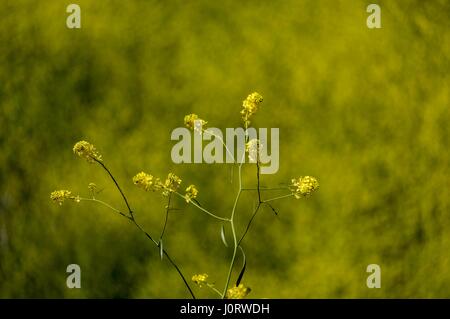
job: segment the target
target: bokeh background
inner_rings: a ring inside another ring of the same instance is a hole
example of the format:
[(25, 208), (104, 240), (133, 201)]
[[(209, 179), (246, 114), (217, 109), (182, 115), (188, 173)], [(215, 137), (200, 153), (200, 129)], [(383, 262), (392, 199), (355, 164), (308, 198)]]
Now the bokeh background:
[[(103, 190), (98, 197), (124, 210), (119, 194), (101, 169), (73, 156), (72, 145), (82, 138), (95, 144), (127, 194), (140, 222), (150, 234), (158, 238), (164, 219), (165, 200), (159, 194), (145, 193), (132, 184), (131, 177), (142, 170), (164, 178), (170, 170), (183, 178), (183, 185), (197, 184), (201, 203), (225, 217), (231, 208), (236, 184), (231, 184), (229, 165), (174, 165), (170, 159), (172, 129), (183, 125), (183, 115), (194, 112), (220, 128), (241, 126), (239, 113), (243, 98), (255, 90), (266, 98), (253, 123), (258, 127), (280, 127), (280, 172), (262, 177), (263, 186), (277, 186), (303, 174), (317, 176), (322, 188), (309, 199), (276, 201), (277, 217), (267, 208), (262, 210), (243, 244), (247, 254), (247, 270), (243, 282), (252, 288), (251, 298), (309, 298), (450, 297), (449, 95), (450, 1), (377, 1), (382, 11), (382, 29), (366, 28), (366, 6), (372, 1), (73, 1), (81, 6), (82, 29), (72, 31), (65, 26), (67, 1), (2, 0), (0, 9), (0, 298), (32, 297), (80, 298), (186, 298), (190, 296), (168, 261), (159, 259), (158, 250), (126, 220), (92, 203), (56, 205), (49, 200), (49, 192), (62, 188), (87, 197), (87, 183), (94, 182)], [(207, 272), (220, 288), (224, 283), (231, 252), (220, 241), (221, 224), (178, 200), (170, 217), (164, 244), (187, 276)], [(74, 263), (81, 265), (82, 289), (66, 288), (66, 265)], [(366, 288), (367, 264), (380, 264), (382, 272), (382, 289)], [(249, 217), (256, 194), (246, 193), (239, 207), (238, 232)], [(254, 168), (246, 164), (244, 177), (247, 186), (254, 185)], [(195, 288), (198, 297), (216, 297), (209, 291)]]

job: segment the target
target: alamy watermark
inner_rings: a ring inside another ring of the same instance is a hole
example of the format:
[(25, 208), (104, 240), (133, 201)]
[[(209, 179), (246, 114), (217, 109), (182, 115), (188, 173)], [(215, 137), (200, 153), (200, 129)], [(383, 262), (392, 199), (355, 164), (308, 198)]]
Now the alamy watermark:
[(371, 289), (374, 288), (381, 288), (381, 267), (377, 264), (369, 264), (366, 269), (366, 272), (371, 273), (367, 278), (366, 283), (367, 287)]
[(377, 4), (369, 4), (366, 9), (366, 12), (371, 14), (367, 17), (366, 22), (366, 24), (369, 29), (377, 29), (381, 28), (381, 9), (379, 5)]
[(67, 28), (72, 29), (77, 29), (81, 28), (81, 9), (79, 5), (77, 4), (69, 4), (66, 9), (66, 12), (71, 14), (67, 16), (66, 20), (66, 24)]
[(71, 275), (68, 275), (66, 280), (66, 284), (69, 289), (77, 288), (81, 288), (81, 269), (79, 265), (77, 264), (71, 264), (67, 266), (66, 271), (66, 272), (70, 274)]
[[(225, 140), (222, 130), (213, 127), (206, 129), (203, 128), (204, 120), (193, 120), (194, 129), (192, 131), (184, 127), (179, 127), (174, 129), (171, 134), (171, 141), (179, 141), (172, 148), (171, 155), (172, 161), (177, 164), (184, 163), (245, 163), (248, 159), (248, 163), (255, 163), (259, 162), (261, 164), (261, 174), (275, 174), (279, 168), (279, 128), (270, 128), (270, 151), (268, 140), (268, 128), (259, 128), (258, 132), (254, 127), (246, 128), (226, 128), (225, 133)], [(203, 147), (204, 141), (207, 144)]]

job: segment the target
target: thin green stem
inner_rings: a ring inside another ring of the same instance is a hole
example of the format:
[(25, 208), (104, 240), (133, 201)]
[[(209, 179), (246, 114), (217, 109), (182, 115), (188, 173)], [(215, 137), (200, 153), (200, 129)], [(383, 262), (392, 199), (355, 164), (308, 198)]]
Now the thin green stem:
[(214, 287), (214, 285), (208, 283), (207, 286), (215, 292), (222, 298), (222, 294), (218, 289)]
[(262, 203), (258, 203), (257, 207), (255, 209), (254, 213), (252, 215), (251, 219), (249, 221), (243, 234), (239, 240), (238, 242), (238, 246), (239, 246), (248, 232), (252, 223), (258, 212), (260, 208), (261, 204)]
[[(179, 275), (182, 279), (193, 299), (196, 299), (194, 294), (189, 285), (186, 279), (181, 271), (177, 265), (171, 258), (165, 249), (163, 249), (163, 253), (167, 259), (172, 265), (175, 268)], [(146, 232), (136, 221), (135, 219), (130, 220), (133, 222), (138, 229), (142, 232), (159, 248), (160, 242), (155, 241), (151, 236), (151, 235)]]
[[(189, 285), (185, 277), (178, 266), (177, 265), (172, 259), (169, 255), (167, 251), (163, 248), (163, 253), (171, 264), (174, 267), (186, 286), (193, 299), (196, 299), (194, 294)], [(151, 235), (144, 230), (137, 222), (135, 218), (131, 218), (133, 219), (130, 219), (137, 228), (148, 238), (155, 244), (158, 249), (160, 245), (160, 242), (155, 241), (151, 236)]]
[(172, 193), (170, 193), (168, 197), (168, 202), (166, 207), (166, 211), (164, 225), (160, 236), (160, 240), (162, 240), (167, 226), (168, 220), (168, 218), (170, 207)]
[(85, 198), (79, 197), (79, 200), (82, 201), (89, 201), (96, 202), (107, 207), (124, 217), (128, 219), (131, 219), (131, 217), (125, 214), (119, 210), (117, 209), (105, 202), (94, 198)]
[[(222, 294), (222, 298), (224, 298), (228, 289), (229, 284), (231, 277), (232, 271), (236, 257), (237, 249), (237, 241), (235, 228), (233, 220), (233, 215), (230, 221), (231, 231), (232, 229), (233, 242), (234, 246), (233, 247), (233, 253), (228, 272), (225, 286)], [(237, 197), (236, 198), (236, 202), (237, 202), (240, 196), (240, 192), (239, 192)], [(233, 210), (233, 214), (234, 216), (234, 212)]]
[(259, 210), (261, 205), (263, 202), (261, 199), (260, 179), (260, 174), (259, 157), (259, 153), (258, 153), (256, 169), (257, 181), (257, 186), (256, 190), (258, 191), (258, 203), (252, 216), (248, 223), (244, 232), (238, 242), (238, 246), (239, 246), (245, 237), (249, 230), (251, 225)]
[[(158, 249), (160, 244), (160, 243), (154, 240), (137, 222), (134, 216), (127, 199), (125, 195), (114, 177), (107, 167), (100, 161), (94, 158), (95, 161), (106, 171), (113, 181), (121, 195), (128, 209), (130, 216), (127, 216), (123, 214), (120, 214), (125, 217), (129, 220), (155, 244)], [(167, 259), (176, 270), (182, 279), (193, 299), (196, 299), (194, 294), (189, 285), (186, 279), (181, 271), (174, 261), (171, 258), (165, 249), (162, 250)]]
[(229, 149), (225, 143), (222, 137), (219, 136), (215, 134), (208, 130), (203, 130), (203, 132), (212, 136), (213, 136), (219, 140), (225, 148), (227, 152), (233, 160), (233, 163), (235, 163), (234, 158), (234, 156)]
[[(234, 246), (233, 249), (233, 253), (229, 268), (225, 285), (222, 295), (222, 298), (225, 298), (228, 288), (231, 277), (232, 271), (236, 257), (237, 249), (238, 246), (237, 241), (235, 228), (234, 223), (234, 219), (238, 202), (240, 198), (240, 196), (242, 192), (242, 169), (243, 161), (242, 159), (239, 165), (238, 169), (238, 173), (239, 189), (235, 199), (231, 214), (230, 220), (229, 220), (232, 232)], [(244, 157), (245, 155), (245, 151), (243, 155)]]
[(259, 151), (258, 149), (256, 165), (257, 171), (256, 176), (257, 174), (257, 186), (258, 202), (258, 206), (261, 202), (261, 198), (260, 183), (260, 170), (259, 155)]
[(284, 195), (272, 198), (262, 201), (262, 203), (265, 203), (281, 199), (293, 196), (293, 194), (286, 194), (288, 195)]
[(116, 187), (120, 193), (128, 209), (130, 215), (133, 216), (133, 213), (131, 209), (127, 199), (123, 192), (118, 183), (108, 168), (103, 163), (103, 162), (93, 157), (92, 157), (94, 161), (95, 161), (100, 165), (102, 166), (104, 170), (108, 173), (110, 177), (113, 181)]
[[(118, 213), (125, 218), (129, 220), (149, 239), (158, 247), (159, 247), (160, 243), (154, 240), (149, 233), (146, 232), (137, 222), (135, 218), (126, 215), (121, 212), (117, 209), (106, 203), (100, 200), (94, 199), (84, 198), (80, 198), (80, 200), (96, 202), (101, 204), (109, 208)], [(182, 279), (184, 283), (189, 291), (193, 299), (195, 299), (195, 296), (188, 283), (186, 279), (179, 268), (176, 264), (171, 258), (168, 254), (166, 250), (163, 249), (163, 252), (167, 259), (172, 265), (176, 270)]]
[[(205, 209), (193, 201), (189, 201), (189, 203), (196, 207), (207, 214), (219, 220), (225, 221), (229, 221), (229, 219), (227, 218), (221, 217), (214, 214)], [(184, 199), (185, 199), (185, 196), (177, 192), (174, 192), (175, 194)]]

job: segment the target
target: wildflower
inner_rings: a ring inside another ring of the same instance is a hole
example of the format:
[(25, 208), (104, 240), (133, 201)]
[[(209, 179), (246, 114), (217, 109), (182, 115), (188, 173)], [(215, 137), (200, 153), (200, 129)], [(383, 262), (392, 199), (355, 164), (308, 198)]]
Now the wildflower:
[(75, 144), (73, 148), (73, 152), (80, 157), (84, 158), (90, 163), (94, 163), (96, 159), (98, 161), (102, 161), (102, 156), (98, 153), (96, 149), (93, 145), (86, 141), (80, 141)]
[(319, 188), (319, 184), (316, 178), (309, 176), (304, 176), (306, 177), (301, 177), (297, 179), (292, 179), (291, 182), (290, 188), (294, 195), (296, 199), (302, 198), (300, 197), (302, 196), (306, 197), (310, 195), (311, 193)]
[(206, 125), (207, 123), (207, 121), (203, 121), (205, 120), (199, 118), (197, 114), (189, 114), (184, 117), (184, 122), (186, 127), (192, 130), (198, 131), (200, 132), (202, 131), (202, 127)]
[(172, 173), (169, 173), (163, 185), (164, 190), (163, 191), (163, 196), (168, 196), (170, 192), (173, 192), (177, 190), (182, 181), (179, 177)]
[(197, 190), (195, 185), (191, 185), (187, 187), (186, 190), (185, 198), (187, 203), (189, 203), (191, 200), (196, 198), (198, 194), (198, 190)]
[(243, 108), (240, 113), (241, 113), (245, 128), (246, 128), (250, 125), (250, 121), (249, 119), (253, 114), (257, 112), (259, 104), (263, 102), (263, 98), (259, 93), (255, 92), (249, 95), (243, 102)]
[(246, 287), (241, 283), (240, 285), (229, 289), (228, 290), (226, 295), (227, 299), (242, 299), (246, 297), (251, 291), (252, 290), (248, 287)]
[(248, 152), (248, 157), (250, 161), (250, 162), (254, 163), (258, 161), (260, 156), (260, 153), (262, 149), (262, 146), (259, 140), (257, 139), (253, 139), (246, 143), (246, 152)]
[(144, 172), (140, 172), (133, 177), (133, 183), (146, 191), (155, 191), (159, 190), (162, 186), (160, 181), (159, 178), (155, 178), (151, 175)]
[(81, 201), (79, 196), (73, 196), (71, 192), (68, 190), (55, 190), (57, 191), (53, 191), (50, 195), (51, 200), (52, 200), (55, 202), (59, 203), (59, 205), (63, 205), (61, 204), (66, 200), (73, 200), (77, 202)]
[(204, 285), (208, 285), (207, 278), (208, 278), (208, 274), (204, 273), (205, 274), (197, 274), (192, 277), (192, 281), (201, 287)]

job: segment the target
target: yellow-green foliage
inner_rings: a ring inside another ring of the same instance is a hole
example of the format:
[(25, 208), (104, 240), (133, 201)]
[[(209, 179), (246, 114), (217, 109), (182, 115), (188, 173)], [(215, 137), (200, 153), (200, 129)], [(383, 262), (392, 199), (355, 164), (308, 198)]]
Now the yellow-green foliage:
[[(230, 184), (229, 165), (174, 165), (170, 157), (172, 128), (183, 126), (183, 115), (194, 112), (216, 127), (240, 127), (242, 100), (253, 90), (265, 96), (261, 111), (251, 117), (251, 126), (280, 128), (280, 167), (279, 174), (262, 176), (262, 185), (272, 185), (310, 174), (320, 180), (320, 191), (310, 198), (273, 203), (279, 215), (264, 207), (243, 244), (247, 254), (246, 284), (252, 288), (252, 297), (296, 298), (326, 297), (450, 297), (449, 94), (449, 1), (378, 1), (382, 10), (382, 29), (366, 28), (368, 1), (77, 1), (82, 11), (82, 29), (69, 31), (65, 25), (67, 2), (54, 0), (40, 1), (13, 0), (0, 3), (0, 297), (190, 297), (179, 277), (142, 234), (121, 217), (88, 202), (53, 205), (48, 195), (55, 189), (70, 189), (73, 194), (89, 194), (88, 183), (95, 182), (103, 200), (118, 206), (123, 204), (107, 175), (96, 166), (76, 159), (71, 148), (78, 139), (92, 142), (123, 186), (137, 217), (148, 232), (157, 237), (164, 221), (164, 201), (159, 193), (143, 193), (133, 185), (132, 176), (143, 170), (163, 177), (170, 170), (198, 188), (202, 202), (219, 214), (230, 211), (236, 184)], [(206, 273), (222, 287), (231, 253), (220, 241), (220, 224), (179, 200), (170, 216), (165, 246), (189, 278), (196, 273)], [(69, 289), (65, 286), (67, 264), (78, 263), (82, 271), (82, 289)], [(382, 289), (366, 288), (366, 265), (374, 263), (382, 266)], [(254, 201), (254, 194), (247, 194), (239, 208), (238, 231), (242, 231)], [(254, 171), (244, 166), (244, 180), (254, 181)], [(205, 290), (195, 289), (201, 297), (216, 297)]]

